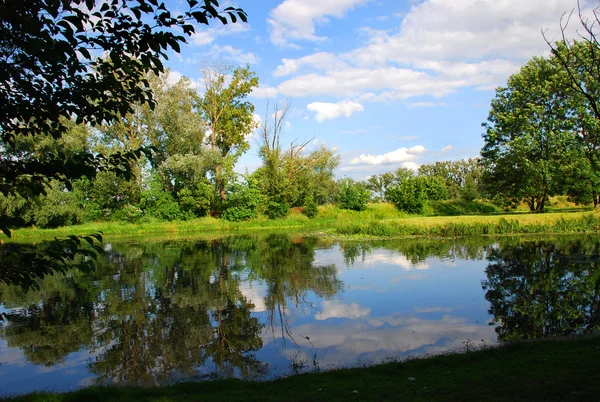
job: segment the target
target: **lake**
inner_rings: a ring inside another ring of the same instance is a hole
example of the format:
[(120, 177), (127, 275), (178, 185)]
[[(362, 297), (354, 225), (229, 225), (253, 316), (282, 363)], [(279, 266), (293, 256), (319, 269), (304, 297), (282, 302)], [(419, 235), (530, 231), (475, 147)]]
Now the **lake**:
[(600, 327), (600, 240), (597, 236), (537, 238), (417, 239), (374, 241), (339, 241), (279, 233), (256, 235), (238, 235), (216, 240), (106, 240), (103, 245), (105, 252), (92, 272), (73, 271), (41, 279), (38, 290), (0, 284), (0, 310), (9, 316), (0, 327), (0, 395), (44, 390), (63, 391), (94, 384), (151, 385), (218, 378), (266, 379), (290, 374), (372, 364), (380, 362), (477, 348), (516, 338), (536, 338), (558, 334), (578, 334)]

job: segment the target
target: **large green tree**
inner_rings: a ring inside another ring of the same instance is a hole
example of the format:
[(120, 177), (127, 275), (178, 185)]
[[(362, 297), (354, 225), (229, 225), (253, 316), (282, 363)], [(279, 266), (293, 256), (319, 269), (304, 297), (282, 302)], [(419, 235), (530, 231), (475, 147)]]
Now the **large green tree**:
[(565, 174), (576, 160), (576, 146), (572, 132), (574, 126), (570, 114), (570, 98), (567, 90), (568, 78), (560, 68), (551, 60), (540, 58), (534, 58), (508, 79), (507, 86), (498, 88), (492, 103), (487, 123), (483, 124), (487, 131), (483, 136), (485, 143), (481, 152), (483, 165), (488, 169), (487, 184), (490, 193), (515, 203), (523, 200), (527, 202), (531, 210), (543, 211), (548, 197), (563, 190), (564, 178)]
[(250, 69), (249, 65), (233, 69), (230, 65), (214, 65), (205, 67), (202, 71), (204, 82), (203, 95), (198, 95), (197, 104), (199, 113), (206, 122), (208, 130), (209, 142), (212, 149), (220, 152), (219, 159), (214, 167), (214, 174), (215, 186), (221, 200), (225, 201), (227, 184), (233, 177), (233, 168), (236, 161), (249, 147), (247, 138), (256, 127), (253, 104), (246, 100), (251, 91), (258, 86), (258, 78)]

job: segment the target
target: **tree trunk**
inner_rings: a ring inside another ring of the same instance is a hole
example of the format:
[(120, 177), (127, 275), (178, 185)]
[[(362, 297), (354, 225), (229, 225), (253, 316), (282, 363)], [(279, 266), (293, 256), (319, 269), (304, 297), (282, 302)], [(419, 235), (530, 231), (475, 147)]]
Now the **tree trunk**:
[(225, 201), (226, 197), (226, 193), (221, 175), (221, 166), (222, 165), (218, 164), (215, 167), (215, 182), (217, 191), (221, 200), (221, 201)]
[(534, 212), (535, 210), (535, 198), (533, 195), (529, 201), (528, 199), (528, 205), (530, 209), (530, 212)]

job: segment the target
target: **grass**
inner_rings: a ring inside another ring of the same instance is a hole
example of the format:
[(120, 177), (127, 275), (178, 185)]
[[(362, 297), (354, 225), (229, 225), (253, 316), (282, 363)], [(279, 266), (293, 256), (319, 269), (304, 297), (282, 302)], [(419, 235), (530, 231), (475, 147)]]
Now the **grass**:
[[(186, 221), (164, 222), (151, 222), (135, 224), (115, 222), (102, 222), (51, 229), (28, 228), (13, 230), (13, 241), (34, 241), (47, 238), (62, 237), (73, 234), (84, 235), (101, 231), (107, 236), (130, 236), (149, 235), (167, 237), (194, 234), (211, 235), (262, 230), (292, 230), (339, 236), (403, 237), (412, 236), (432, 236), (447, 237), (512, 234), (552, 234), (575, 233), (597, 233), (600, 229), (600, 213), (584, 209), (563, 211), (555, 210), (551, 213), (540, 214), (519, 212), (501, 213), (488, 204), (482, 203), (437, 202), (428, 206), (431, 215), (453, 215), (451, 216), (431, 216), (409, 215), (398, 211), (393, 205), (384, 203), (372, 204), (365, 211), (359, 212), (340, 209), (334, 206), (321, 207), (319, 215), (313, 219), (309, 219), (297, 211), (293, 211), (284, 219), (272, 220), (262, 217), (243, 222), (233, 222), (207, 217)], [(477, 213), (482, 210), (486, 213)]]
[(92, 387), (70, 393), (58, 394), (41, 393), (6, 399), (14, 402), (69, 401), (239, 401), (246, 400), (269, 401), (398, 400), (428, 401), (463, 400), (508, 401), (523, 400), (565, 401), (574, 400), (597, 400), (600, 381), (600, 336), (581, 338), (548, 340), (516, 343), (501, 347), (472, 352), (390, 363), (368, 367), (307, 374), (264, 382), (248, 382), (236, 380), (223, 380), (183, 383), (167, 387), (146, 388), (114, 387)]

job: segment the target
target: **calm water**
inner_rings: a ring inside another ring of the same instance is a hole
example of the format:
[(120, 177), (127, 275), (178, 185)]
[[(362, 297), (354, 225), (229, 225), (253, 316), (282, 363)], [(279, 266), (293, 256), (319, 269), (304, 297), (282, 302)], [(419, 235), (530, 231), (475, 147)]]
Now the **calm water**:
[(600, 239), (592, 238), (437, 240), (404, 240), (361, 242), (337, 242), (277, 234), (260, 236), (238, 236), (216, 241), (149, 241), (105, 242), (105, 254), (93, 273), (72, 272), (43, 279), (38, 290), (25, 291), (15, 286), (0, 285), (0, 312), (8, 312), (9, 319), (0, 326), (0, 394), (22, 393), (37, 390), (69, 390), (92, 384), (105, 383), (148, 385), (221, 377), (258, 379), (343, 366), (351, 366), (492, 344), (510, 338), (532, 338), (555, 334), (580, 333), (600, 326), (600, 270), (595, 267), (600, 260)]

